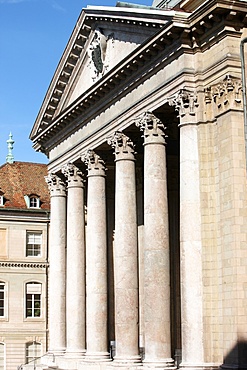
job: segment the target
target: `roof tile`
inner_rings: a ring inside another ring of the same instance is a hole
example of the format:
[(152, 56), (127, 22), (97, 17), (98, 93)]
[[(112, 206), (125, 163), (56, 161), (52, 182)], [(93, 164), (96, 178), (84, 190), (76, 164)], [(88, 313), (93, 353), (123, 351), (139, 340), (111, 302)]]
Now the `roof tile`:
[(37, 195), (40, 199), (41, 205), (41, 209), (50, 209), (50, 197), (47, 185), (44, 177), (47, 176), (47, 165), (43, 164), (27, 162), (16, 162), (12, 163), (6, 163), (0, 167), (0, 194), (4, 196), (5, 199), (4, 208), (11, 208), (28, 209), (25, 201), (24, 196)]

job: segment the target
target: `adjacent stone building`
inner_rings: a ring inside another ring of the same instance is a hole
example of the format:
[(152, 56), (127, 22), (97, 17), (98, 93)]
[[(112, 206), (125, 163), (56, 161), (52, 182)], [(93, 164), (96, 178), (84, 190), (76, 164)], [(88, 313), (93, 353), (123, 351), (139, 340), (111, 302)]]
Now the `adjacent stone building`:
[(241, 61), (240, 44), (247, 36), (247, 0), (154, 0), (152, 8), (119, 2), (116, 7), (90, 6), (82, 10), (50, 85), (31, 133), (34, 148), (49, 156), (47, 181), (51, 194), (49, 316), (49, 345), (45, 368), (73, 369), (152, 368), (216, 369), (220, 366), (226, 369), (247, 368), (247, 259), (246, 228), (247, 223), (246, 148), (244, 125), (243, 72), (246, 67)]
[(32, 370), (37, 362), (33, 362), (34, 358), (39, 357), (47, 351), (47, 277), (48, 265), (47, 261), (48, 255), (47, 247), (49, 220), (49, 193), (44, 178), (47, 174), (47, 166), (43, 164), (10, 161), (0, 166), (0, 370), (16, 370), (20, 365), (32, 362)]

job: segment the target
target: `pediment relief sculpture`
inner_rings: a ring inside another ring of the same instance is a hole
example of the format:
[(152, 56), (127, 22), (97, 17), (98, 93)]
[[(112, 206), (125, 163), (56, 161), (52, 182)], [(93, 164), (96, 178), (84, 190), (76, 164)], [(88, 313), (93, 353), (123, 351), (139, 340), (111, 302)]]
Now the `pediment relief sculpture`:
[(108, 70), (109, 64), (107, 58), (107, 46), (108, 41), (113, 39), (113, 34), (107, 36), (106, 37), (101, 29), (96, 29), (94, 35), (93, 39), (89, 47), (88, 54), (89, 54), (90, 62), (91, 66), (93, 66), (93, 70), (92, 79), (95, 80), (99, 77), (103, 76), (106, 72)]

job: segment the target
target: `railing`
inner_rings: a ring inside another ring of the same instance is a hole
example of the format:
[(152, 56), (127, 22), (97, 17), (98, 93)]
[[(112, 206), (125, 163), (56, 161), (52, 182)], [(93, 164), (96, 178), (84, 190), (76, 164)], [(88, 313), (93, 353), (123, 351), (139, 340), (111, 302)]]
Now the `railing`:
[[(23, 366), (31, 364), (32, 362), (34, 363), (33, 366), (34, 364), (33, 369), (35, 370), (36, 368), (36, 361), (47, 355), (47, 353), (44, 354), (44, 355), (37, 357), (33, 358), (33, 359), (26, 363), (24, 363), (18, 366), (17, 369), (18, 370), (23, 370)], [(52, 353), (50, 353), (48, 354), (53, 356), (53, 357), (52, 361), (55, 362), (55, 355)]]

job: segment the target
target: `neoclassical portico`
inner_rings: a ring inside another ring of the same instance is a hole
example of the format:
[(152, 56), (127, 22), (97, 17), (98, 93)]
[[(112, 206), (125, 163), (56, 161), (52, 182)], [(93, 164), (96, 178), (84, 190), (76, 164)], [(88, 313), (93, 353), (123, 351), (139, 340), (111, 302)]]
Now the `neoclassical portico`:
[(247, 284), (246, 249), (246, 169), (241, 72), (239, 50), (240, 39), (247, 36), (246, 1), (217, 0), (155, 0), (150, 8), (121, 2), (115, 7), (89, 7), (83, 10), (51, 83), (31, 134), (35, 149), (44, 152), (49, 158), (47, 182), (51, 193), (51, 212), (49, 266), (49, 348), (47, 365), (61, 369), (92, 370), (129, 369), (173, 369), (177, 367), (192, 370), (246, 368), (247, 321), (245, 288)]
[[(62, 184), (63, 188), (62, 201), (67, 198), (67, 212), (65, 205), (62, 212), (52, 209), (58, 207), (55, 202), (51, 202), (51, 211), (58, 215), (56, 221), (56, 229), (65, 228), (64, 233), (67, 237), (67, 247), (66, 262), (63, 260), (58, 268), (58, 260), (51, 261), (55, 266), (51, 268), (60, 270), (64, 268), (62, 264), (66, 264), (67, 277), (66, 294), (66, 330), (61, 335), (66, 338), (64, 353), (66, 358), (74, 357), (81, 362), (101, 363), (106, 362), (113, 365), (138, 366), (164, 368), (175, 368), (172, 350), (171, 335), (171, 312), (177, 309), (171, 306), (170, 270), (176, 267), (171, 265), (170, 253), (174, 253), (171, 249), (169, 231), (166, 137), (166, 128), (163, 122), (151, 112), (145, 112), (135, 118), (135, 128), (133, 136), (141, 149), (139, 157), (131, 138), (119, 130), (105, 140), (105, 155), (101, 148), (89, 149), (80, 155), (80, 160), (64, 165), (57, 174), (51, 174), (49, 178), (56, 179), (52, 182), (48, 180), (52, 195), (53, 187)], [(114, 212), (115, 226), (113, 236), (113, 244), (107, 246), (107, 215), (106, 211), (107, 199), (107, 165), (97, 152), (106, 157), (115, 174), (115, 203)], [(143, 265), (138, 262), (138, 243), (138, 230), (137, 215), (140, 205), (137, 201), (136, 178), (136, 157), (143, 167), (141, 179), (143, 192), (143, 208), (144, 231), (142, 248), (144, 257)], [(107, 285), (109, 279), (107, 253), (108, 248), (113, 248), (114, 280), (114, 307), (108, 307), (109, 299)], [(195, 189), (197, 175), (196, 158), (197, 142), (192, 134), (189, 147), (194, 162), (187, 167), (192, 169), (184, 183), (192, 183)], [(114, 309), (114, 331), (114, 339), (108, 336), (108, 319)], [(57, 338), (57, 343), (54, 342), (52, 352), (58, 350), (60, 340), (56, 335), (56, 326), (50, 321), (51, 337)], [(190, 265), (186, 258), (183, 262), (182, 279), (185, 284)], [(139, 338), (140, 328), (144, 334), (145, 355), (141, 358)], [(195, 323), (195, 314), (188, 315), (185, 304), (191, 304), (186, 296), (184, 303), (187, 322)], [(50, 288), (50, 295), (59, 295), (64, 286), (58, 290), (51, 279)], [(197, 335), (189, 344), (188, 348), (202, 344)], [(187, 148), (188, 131), (180, 139), (181, 146)], [(181, 204), (190, 202), (185, 190), (181, 195)], [(201, 297), (193, 295), (194, 303), (198, 308), (202, 303)], [(110, 357), (110, 341), (115, 341), (115, 355)], [(192, 194), (195, 210), (200, 206), (194, 190)], [(181, 226), (189, 219), (185, 211), (181, 215)], [(195, 270), (193, 283), (197, 286), (200, 277)], [(143, 307), (140, 306), (140, 293), (143, 289), (144, 294)], [(186, 326), (182, 335), (187, 336), (191, 329)], [(187, 155), (181, 151), (187, 166)], [(60, 244), (61, 251), (65, 248), (63, 240)], [(84, 199), (84, 186), (87, 193), (87, 200)], [(172, 106), (174, 98), (168, 98)], [(51, 234), (51, 246), (55, 237)], [(187, 211), (192, 212), (190, 206)]]
[[(199, 128), (197, 123), (201, 99), (209, 100), (208, 91), (198, 96), (192, 91), (180, 90), (167, 98), (163, 111), (152, 112), (146, 111), (132, 119), (130, 126), (121, 131), (113, 131), (100, 146), (83, 151), (75, 161), (62, 166), (57, 172), (49, 174), (47, 181), (51, 193), (50, 272), (49, 297), (53, 296), (49, 322), (50, 344), (49, 352), (55, 354), (61, 367), (73, 361), (79, 366), (110, 366), (156, 368), (175, 368), (174, 351), (178, 346), (172, 340), (174, 329), (178, 334), (177, 343), (181, 343), (183, 354), (180, 367), (188, 369), (216, 368), (218, 364), (205, 362), (203, 287), (203, 240), (200, 210), (201, 206), (199, 155)], [(176, 155), (179, 162), (179, 175), (174, 188), (174, 179), (170, 176), (174, 169), (174, 153), (169, 153), (175, 142), (171, 140), (176, 125), (176, 135), (179, 135), (179, 151)], [(239, 102), (235, 99), (239, 86), (238, 81), (226, 76), (230, 103), (237, 109)], [(178, 195), (180, 206), (179, 223), (173, 224), (173, 193), (178, 184), (180, 190)], [(177, 289), (171, 279), (178, 273), (181, 280), (181, 308), (177, 306)], [(179, 117), (174, 127), (168, 114), (170, 107), (175, 107)], [(109, 188), (114, 189), (114, 205), (107, 211)], [(175, 234), (180, 234), (180, 259), (176, 258), (177, 254), (174, 242)], [(110, 212), (114, 220), (114, 229), (110, 238), (108, 224)], [(181, 327), (172, 321), (172, 314), (181, 318)], [(113, 276), (110, 272), (109, 249), (113, 257)], [(137, 198), (136, 179), (142, 191), (142, 197)], [(109, 280), (114, 288), (114, 295), (110, 298)], [(113, 326), (108, 330), (111, 315), (115, 318)], [(144, 352), (140, 347), (140, 332), (143, 338)], [(115, 343), (114, 353), (109, 345)], [(142, 239), (138, 230), (143, 227)], [(59, 301), (59, 311), (54, 303)], [(110, 304), (113, 297), (114, 305)]]

